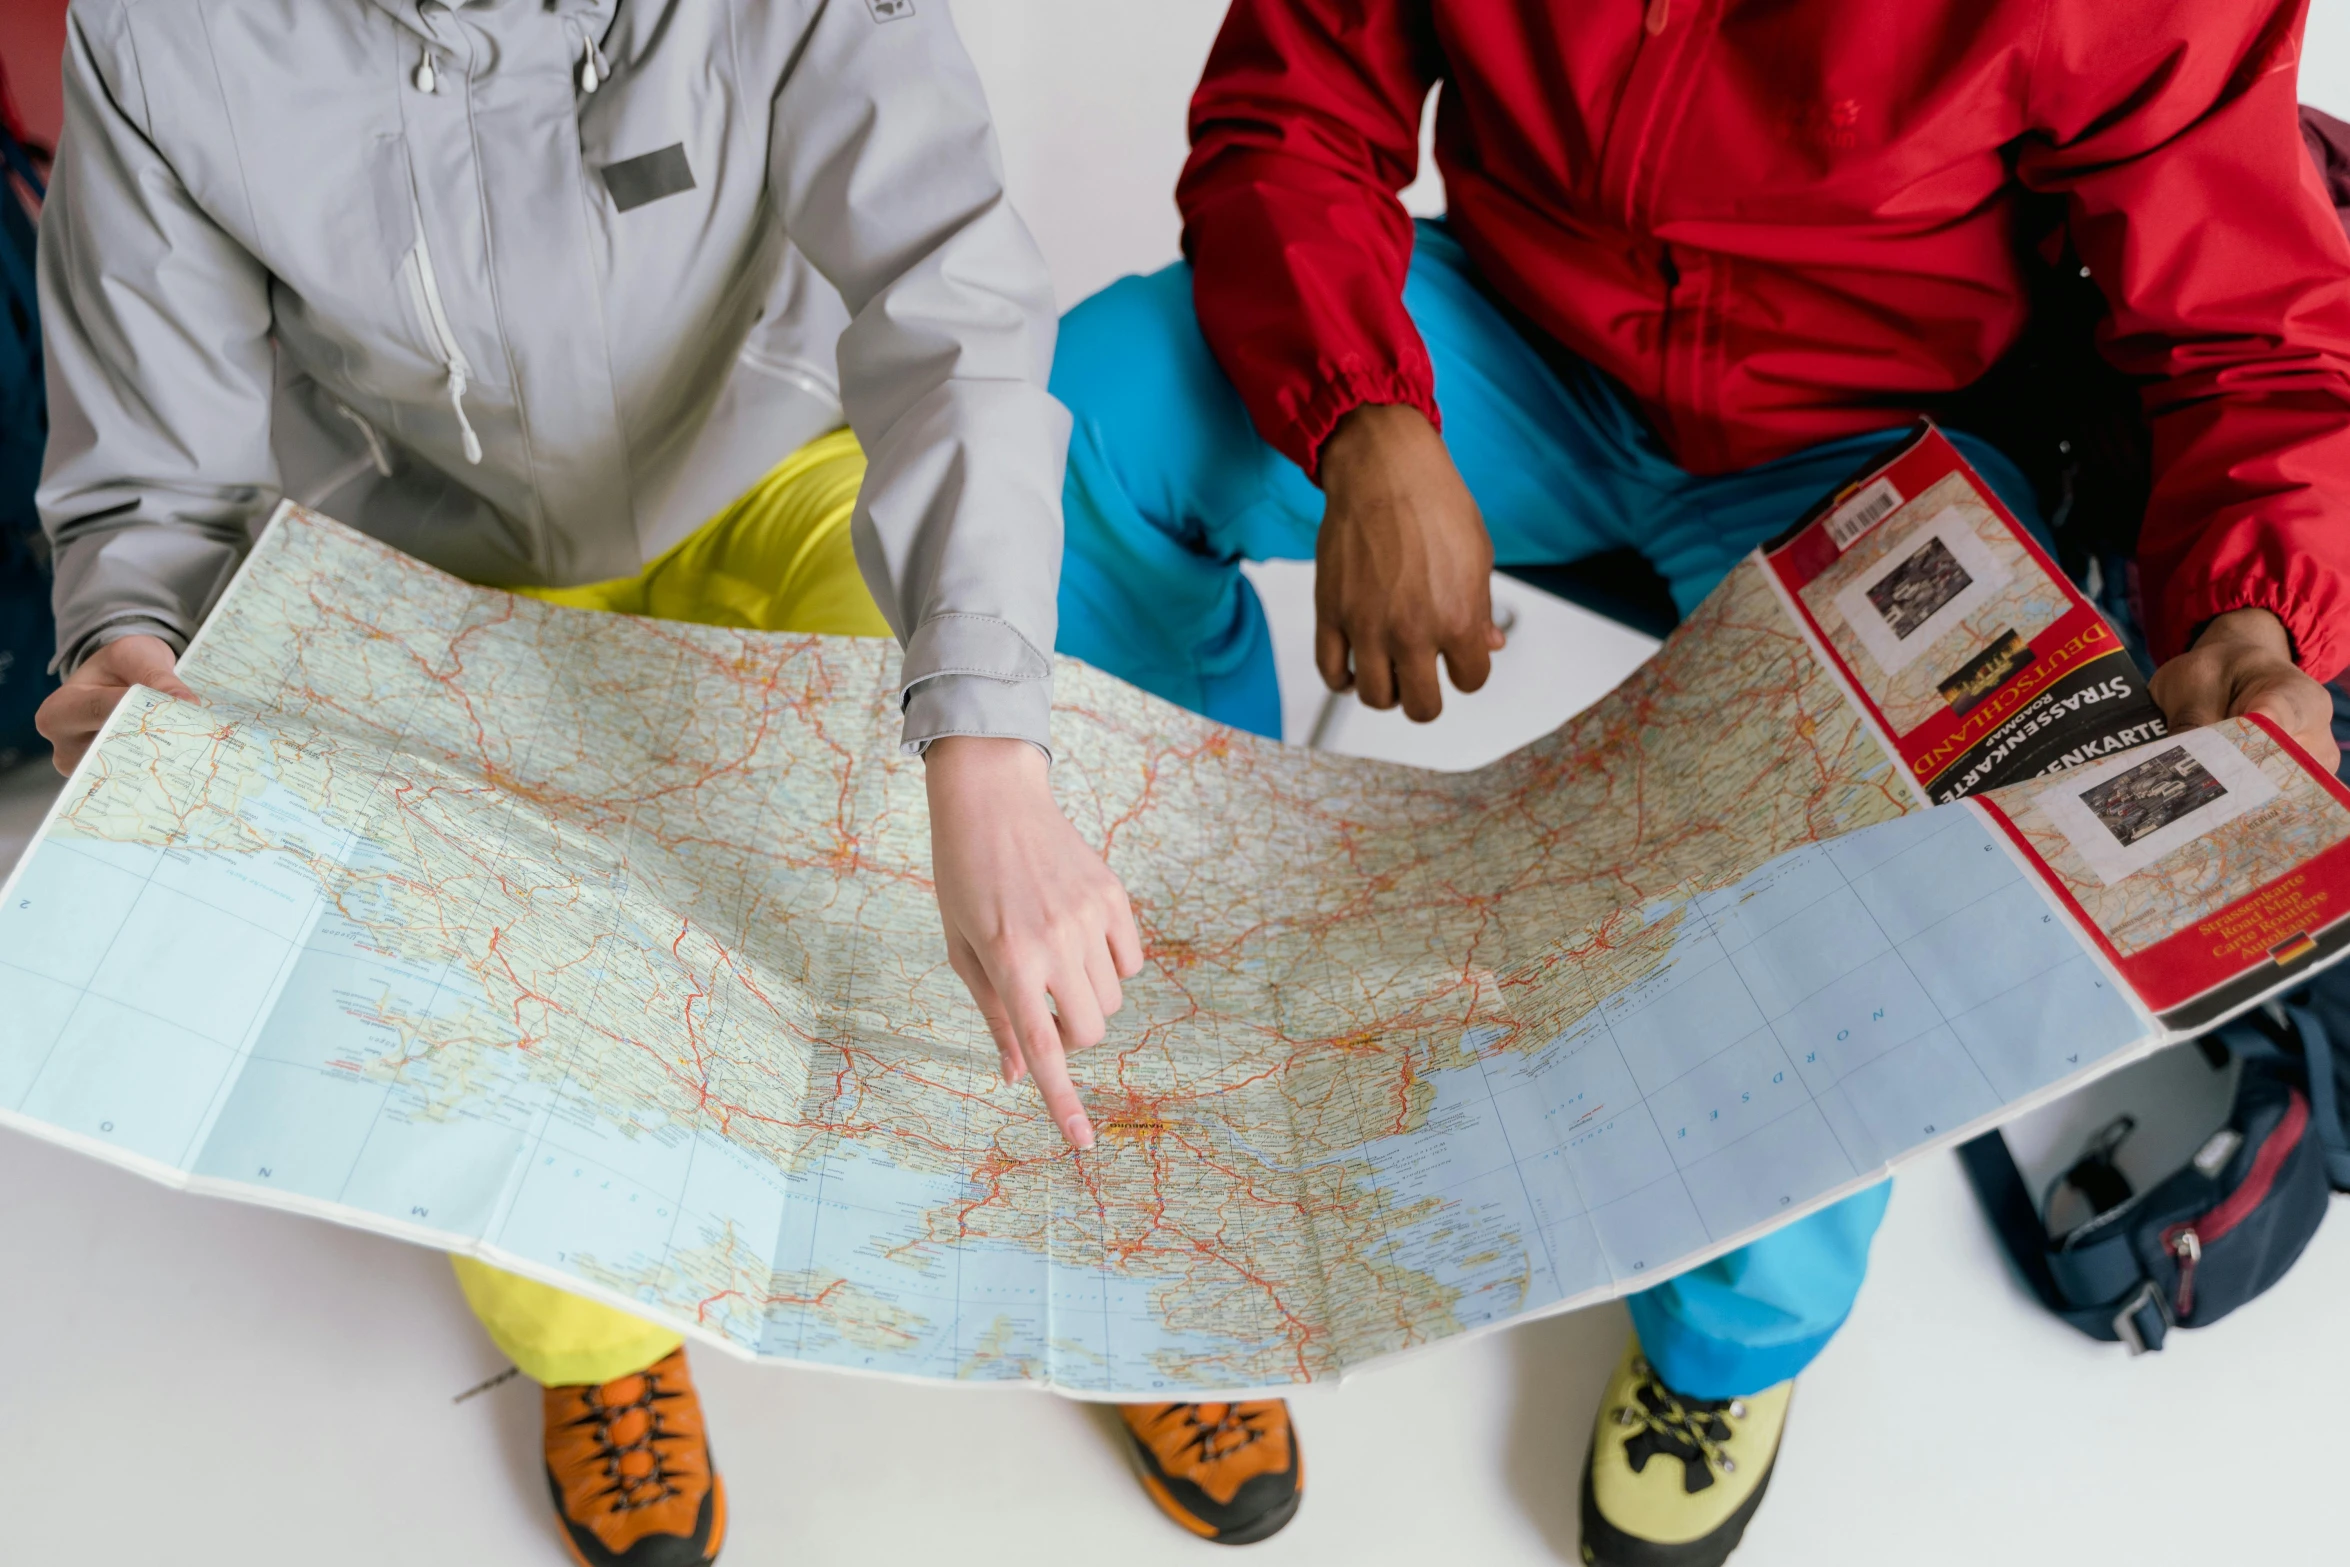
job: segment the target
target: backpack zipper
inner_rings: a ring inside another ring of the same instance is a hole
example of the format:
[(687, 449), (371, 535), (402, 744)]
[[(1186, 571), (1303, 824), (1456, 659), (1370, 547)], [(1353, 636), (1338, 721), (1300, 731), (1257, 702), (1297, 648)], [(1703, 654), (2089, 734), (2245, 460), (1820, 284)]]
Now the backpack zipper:
[(2215, 1207), (2199, 1217), (2171, 1225), (2162, 1233), (2162, 1244), (2178, 1261), (2179, 1277), (2174, 1299), (2176, 1318), (2184, 1324), (2193, 1309), (2195, 1272), (2205, 1246), (2224, 1237), (2267, 1199), (2282, 1164), (2300, 1142), (2310, 1115), (2303, 1096), (2293, 1093), (2284, 1116), (2260, 1148), (2244, 1182)]
[(2176, 1292), (2176, 1315), (2183, 1320), (2192, 1311), (2194, 1274), (2201, 1255), (2201, 1243), (2198, 1231), (2191, 1227), (2179, 1229), (2169, 1242), (2170, 1248), (2178, 1260), (2179, 1277)]
[(466, 462), (477, 465), (483, 461), (483, 449), (463, 403), (473, 372), (450, 324), (437, 285), (437, 279), (426, 240), (421, 208), (411, 191), (411, 211), (416, 238), (411, 249), (408, 275), (413, 301), (435, 339), (443, 363), (449, 400), (460, 430)]

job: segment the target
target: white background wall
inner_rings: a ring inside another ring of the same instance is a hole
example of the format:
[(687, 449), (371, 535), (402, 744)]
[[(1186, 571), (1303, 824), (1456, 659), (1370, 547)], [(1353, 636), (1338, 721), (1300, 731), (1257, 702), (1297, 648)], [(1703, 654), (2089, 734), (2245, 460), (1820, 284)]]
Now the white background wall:
[[(1125, 273), (1152, 270), (1178, 257), (1179, 225), (1171, 192), (1187, 151), (1185, 120), (1187, 102), (1225, 10), (1224, 0), (957, 0), (954, 13), (988, 88), (1001, 135), (1011, 193), (1051, 262), (1064, 310)], [(1414, 212), (1442, 212), (1441, 184), (1431, 176), (1405, 197)]]
[(957, 0), (956, 17), (987, 84), (1001, 139), (1013, 199), (1046, 251), (1064, 310), (1124, 273), (1151, 269), (1177, 256), (1179, 228), (1171, 192), (1186, 151), (1185, 104), (1225, 8), (1220, 0)]
[(2350, 0), (2314, 0), (2309, 18), (2301, 77), (2300, 99), (2341, 118), (2350, 119)]

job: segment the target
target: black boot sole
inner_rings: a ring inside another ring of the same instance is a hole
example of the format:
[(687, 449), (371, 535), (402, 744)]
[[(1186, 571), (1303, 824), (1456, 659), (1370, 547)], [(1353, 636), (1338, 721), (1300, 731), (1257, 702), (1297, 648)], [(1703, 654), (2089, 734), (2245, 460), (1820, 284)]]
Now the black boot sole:
[[(1292, 1521), (1301, 1506), (1304, 1492), (1301, 1459), (1292, 1459), (1296, 1467), (1296, 1479), (1288, 1496), (1260, 1516), (1210, 1535), (1194, 1535), (1209, 1543), (1231, 1546), (1242, 1546), (1261, 1542), (1278, 1533)], [(1128, 1455), (1138, 1477), (1172, 1489), (1167, 1479), (1158, 1473), (1143, 1445), (1127, 1432)], [(1212, 1520), (1200, 1518), (1199, 1522), (1213, 1527)], [(1185, 1510), (1198, 1519), (1198, 1513), (1186, 1506)], [(1266, 1477), (1260, 1476), (1248, 1483), (1254, 1485)], [(1157, 1497), (1153, 1496), (1153, 1506), (1160, 1506)]]
[(1743, 1533), (1768, 1490), (1775, 1469), (1777, 1453), (1751, 1496), (1717, 1528), (1699, 1539), (1678, 1543), (1656, 1542), (1633, 1536), (1613, 1527), (1598, 1510), (1594, 1491), (1592, 1455), (1587, 1452), (1580, 1488), (1582, 1560), (1589, 1567), (1721, 1567), (1742, 1540)]
[(1261, 1542), (1279, 1532), (1294, 1518), (1302, 1503), (1303, 1493), (1300, 1489), (1291, 1495), (1287, 1501), (1262, 1518), (1243, 1528), (1214, 1537), (1212, 1543), (1234, 1546), (1240, 1546)]

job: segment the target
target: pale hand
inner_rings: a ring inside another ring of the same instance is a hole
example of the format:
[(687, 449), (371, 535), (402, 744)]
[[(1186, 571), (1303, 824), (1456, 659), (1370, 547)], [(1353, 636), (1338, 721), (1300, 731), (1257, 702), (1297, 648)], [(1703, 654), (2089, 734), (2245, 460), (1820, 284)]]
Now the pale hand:
[(1143, 958), (1138, 931), (1123, 885), (1060, 810), (1052, 796), (1045, 757), (1034, 747), (1014, 738), (948, 737), (933, 741), (925, 753), (935, 884), (951, 965), (970, 990), (996, 1044), (1004, 1082), (1033, 1077), (1054, 1122), (1075, 1148), (1091, 1148), (1095, 1134), (1068, 1074), (1066, 1055), (1098, 1044), (1122, 1003), (1121, 980), (1140, 973)]
[(2332, 702), (2326, 688), (2294, 665), (2290, 639), (2282, 623), (2267, 610), (2244, 609), (2217, 616), (2206, 626), (2191, 649), (2159, 667), (2151, 683), (2151, 693), (2174, 731), (2253, 713), (2263, 714), (2283, 729), (2329, 774), (2338, 768), (2341, 754), (2331, 734)]
[(1443, 701), (1436, 660), (1441, 653), (1455, 687), (1466, 693), (1482, 687), (1504, 635), (1493, 623), (1490, 590), (1493, 550), (1481, 516), (1435, 428), (1415, 408), (1364, 404), (1343, 416), (1321, 449), (1320, 480), (1327, 500), (1316, 549), (1316, 661), (1325, 683), (1335, 691), (1354, 686), (1362, 703), (1377, 710), (1401, 704), (1408, 718), (1424, 723), (1440, 715)]
[(51, 743), (58, 772), (71, 774), (117, 705), (133, 685), (143, 685), (184, 701), (199, 700), (176, 674), (176, 656), (168, 643), (151, 635), (133, 634), (109, 642), (90, 655), (39, 708), (34, 719), (38, 732)]

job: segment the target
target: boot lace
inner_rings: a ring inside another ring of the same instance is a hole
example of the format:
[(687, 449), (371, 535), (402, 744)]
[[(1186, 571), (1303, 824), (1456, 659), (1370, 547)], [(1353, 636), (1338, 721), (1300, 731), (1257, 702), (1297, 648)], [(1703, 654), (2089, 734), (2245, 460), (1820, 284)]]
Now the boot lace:
[[(604, 1471), (606, 1485), (595, 1496), (615, 1512), (625, 1513), (649, 1507), (681, 1494), (678, 1479), (669, 1466), (667, 1445), (683, 1437), (666, 1426), (663, 1404), (681, 1395), (662, 1391), (657, 1373), (650, 1371), (638, 1374), (639, 1390), (634, 1398), (608, 1403), (603, 1386), (583, 1389), (582, 1398), (587, 1410), (572, 1423), (589, 1428), (595, 1448), (594, 1460)], [(637, 1434), (630, 1440), (620, 1441), (617, 1428), (632, 1414), (642, 1414), (642, 1423), (633, 1423)], [(629, 1461), (642, 1454), (650, 1466), (632, 1474)]]
[(1154, 1422), (1158, 1433), (1168, 1433), (1175, 1426), (1173, 1449), (1188, 1455), (1194, 1463), (1203, 1467), (1241, 1452), (1269, 1435), (1267, 1424), (1276, 1405), (1178, 1403), (1166, 1406)]
[(1634, 1473), (1643, 1472), (1650, 1458), (1676, 1458), (1682, 1463), (1684, 1494), (1700, 1492), (1715, 1483), (1715, 1470), (1726, 1476), (1735, 1473), (1736, 1463), (1726, 1449), (1736, 1432), (1735, 1421), (1743, 1419), (1748, 1411), (1741, 1400), (1702, 1400), (1681, 1395), (1662, 1382), (1644, 1358), (1634, 1360), (1636, 1381), (1631, 1400), (1613, 1412), (1617, 1425), (1638, 1428), (1625, 1440), (1625, 1456)]

